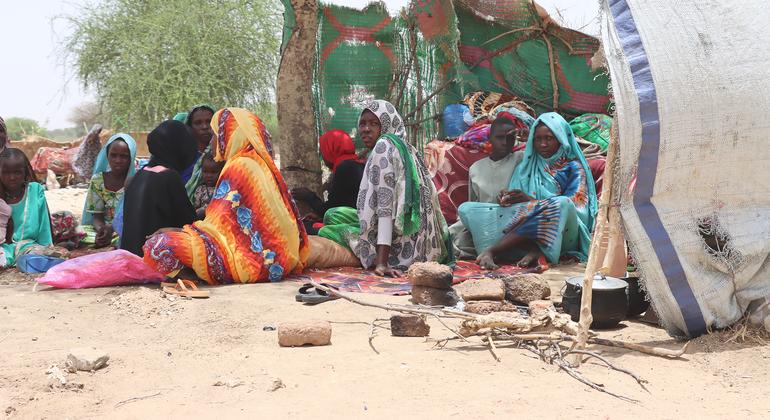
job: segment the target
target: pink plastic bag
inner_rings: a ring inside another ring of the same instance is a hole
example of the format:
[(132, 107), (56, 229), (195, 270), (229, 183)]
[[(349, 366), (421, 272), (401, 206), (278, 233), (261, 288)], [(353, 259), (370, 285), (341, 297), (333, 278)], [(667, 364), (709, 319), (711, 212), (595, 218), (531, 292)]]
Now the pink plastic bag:
[(114, 250), (80, 257), (66, 261), (50, 269), (43, 277), (38, 280), (39, 284), (60, 288), (77, 289), (135, 284), (158, 283), (164, 279), (163, 275), (146, 265), (141, 258), (125, 250)]

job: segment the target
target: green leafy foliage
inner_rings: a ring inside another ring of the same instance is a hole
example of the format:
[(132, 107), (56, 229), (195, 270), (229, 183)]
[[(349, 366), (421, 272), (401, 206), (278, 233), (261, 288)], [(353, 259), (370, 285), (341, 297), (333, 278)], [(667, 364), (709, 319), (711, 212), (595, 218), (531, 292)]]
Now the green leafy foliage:
[(101, 107), (110, 120), (102, 122), (117, 129), (130, 128), (134, 130), (151, 129), (160, 121), (199, 103), (209, 103), (215, 106), (237, 106), (255, 109), (264, 103), (272, 102), (279, 55), (282, 7), (274, 0), (104, 0), (81, 7), (76, 14), (67, 17), (73, 28), (72, 34), (66, 39), (65, 58), (73, 64), (82, 83), (95, 91)]
[(18, 141), (23, 139), (28, 136), (33, 135), (41, 136), (45, 137), (47, 134), (47, 130), (39, 124), (36, 120), (25, 118), (12, 117), (5, 120), (7, 129), (7, 134), (9, 139)]

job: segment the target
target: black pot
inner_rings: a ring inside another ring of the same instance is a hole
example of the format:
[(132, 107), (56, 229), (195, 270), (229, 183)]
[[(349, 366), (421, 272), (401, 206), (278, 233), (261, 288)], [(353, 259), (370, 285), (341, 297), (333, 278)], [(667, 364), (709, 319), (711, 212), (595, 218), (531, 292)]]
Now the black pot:
[[(592, 313), (593, 319), (592, 328), (601, 329), (613, 328), (620, 322), (625, 319), (629, 310), (629, 303), (626, 291), (629, 285), (626, 281), (616, 278), (596, 275), (593, 282)], [(568, 278), (562, 298), (562, 305), (564, 309), (571, 317), (573, 321), (579, 321), (582, 292), (583, 276)]]
[(625, 277), (622, 279), (628, 283), (627, 295), (628, 293), (629, 309), (627, 315), (628, 318), (636, 317), (647, 311), (650, 307), (650, 303), (647, 299), (647, 294), (640, 287), (639, 282), (639, 278), (635, 277)]

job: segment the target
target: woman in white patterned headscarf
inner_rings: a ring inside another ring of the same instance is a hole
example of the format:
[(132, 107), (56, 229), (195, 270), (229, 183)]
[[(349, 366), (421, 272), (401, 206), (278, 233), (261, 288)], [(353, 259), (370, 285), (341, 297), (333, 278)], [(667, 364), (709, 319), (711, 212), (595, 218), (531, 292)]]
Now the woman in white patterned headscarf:
[(415, 148), (405, 142), (406, 132), (403, 119), (391, 103), (381, 100), (367, 102), (359, 118), (358, 133), (365, 146), (373, 149), (368, 158), (357, 201), (357, 209), (338, 208), (327, 211), (324, 220), (326, 226), (319, 231), (319, 235), (349, 247), (359, 258), (364, 268), (371, 269), (378, 275), (397, 276), (414, 262), (426, 261), (453, 262), (446, 223), (439, 209), (436, 192), (425, 164)]

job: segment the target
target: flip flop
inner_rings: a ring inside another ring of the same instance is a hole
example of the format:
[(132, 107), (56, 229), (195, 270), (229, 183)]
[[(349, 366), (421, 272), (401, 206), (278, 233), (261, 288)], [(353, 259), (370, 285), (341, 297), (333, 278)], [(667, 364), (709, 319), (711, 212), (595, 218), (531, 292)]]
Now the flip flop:
[(178, 279), (176, 283), (163, 282), (161, 284), (163, 292), (169, 294), (185, 297), (194, 298), (206, 298), (210, 297), (210, 292), (208, 291), (199, 290), (196, 284), (192, 280)]
[[(325, 291), (318, 289), (310, 283), (307, 283), (300, 287), (298, 292), (295, 297), (296, 301), (304, 303), (307, 305), (315, 305), (332, 300), (339, 299), (339, 297), (331, 295)], [(334, 288), (332, 286), (322, 283), (323, 286)]]

